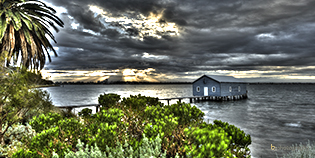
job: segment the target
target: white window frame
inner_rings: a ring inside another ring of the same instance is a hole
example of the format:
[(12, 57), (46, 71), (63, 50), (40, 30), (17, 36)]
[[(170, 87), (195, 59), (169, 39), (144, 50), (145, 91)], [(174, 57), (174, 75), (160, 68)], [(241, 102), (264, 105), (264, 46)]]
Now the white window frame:
[(216, 92), (216, 87), (214, 85), (212, 88), (212, 92)]
[(200, 92), (200, 86), (197, 86), (196, 89), (197, 92)]
[(229, 87), (229, 92), (232, 92), (232, 86)]
[(241, 92), (241, 86), (238, 86), (238, 92)]

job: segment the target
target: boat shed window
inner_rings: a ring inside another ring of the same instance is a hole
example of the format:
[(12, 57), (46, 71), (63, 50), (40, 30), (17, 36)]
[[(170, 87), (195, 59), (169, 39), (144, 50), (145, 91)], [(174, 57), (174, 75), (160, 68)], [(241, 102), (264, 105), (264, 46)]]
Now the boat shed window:
[(232, 87), (230, 85), (229, 90), (229, 92), (232, 92)]
[(212, 92), (216, 92), (216, 87), (214, 85), (212, 88)]
[(196, 88), (197, 93), (198, 92), (200, 92), (200, 87), (198, 85)]
[(241, 87), (239, 85), (238, 87), (238, 92), (242, 91), (241, 90)]

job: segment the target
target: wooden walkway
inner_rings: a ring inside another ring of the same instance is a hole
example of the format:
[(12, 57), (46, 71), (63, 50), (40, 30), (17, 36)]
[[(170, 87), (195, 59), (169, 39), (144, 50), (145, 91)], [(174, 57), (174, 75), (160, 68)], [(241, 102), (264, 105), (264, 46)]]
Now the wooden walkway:
[[(161, 100), (166, 100), (168, 105), (169, 105), (171, 100), (177, 100), (180, 102), (184, 99), (189, 99), (191, 104), (192, 102), (207, 101), (225, 101), (236, 100), (245, 99), (247, 98), (247, 94), (243, 94), (245, 95), (231, 96), (222, 96), (224, 97), (218, 96), (200, 96), (186, 97), (182, 97), (166, 98), (158, 99)], [(96, 107), (96, 113), (99, 110), (101, 105), (97, 104), (90, 104), (86, 105), (78, 105), (60, 106), (55, 106), (62, 109), (67, 109), (68, 112), (70, 112), (74, 109), (76, 108), (89, 107)]]
[(242, 94), (244, 95), (230, 96), (201, 96), (185, 97), (180, 97), (170, 98), (158, 99), (161, 100), (167, 100), (168, 106), (171, 99), (172, 100), (179, 100), (177, 101), (181, 102), (181, 100), (185, 99), (189, 99), (191, 104), (193, 102), (194, 102), (198, 101), (196, 102), (203, 101), (227, 101), (236, 100), (245, 99), (247, 98), (247, 94)]
[(88, 107), (92, 107), (90, 106), (95, 107), (96, 107), (96, 111), (97, 113), (100, 107), (100, 105), (98, 104), (88, 104), (86, 105), (76, 105), (62, 106), (55, 106), (58, 108), (63, 109), (67, 109), (68, 112), (70, 112), (74, 109), (77, 108)]

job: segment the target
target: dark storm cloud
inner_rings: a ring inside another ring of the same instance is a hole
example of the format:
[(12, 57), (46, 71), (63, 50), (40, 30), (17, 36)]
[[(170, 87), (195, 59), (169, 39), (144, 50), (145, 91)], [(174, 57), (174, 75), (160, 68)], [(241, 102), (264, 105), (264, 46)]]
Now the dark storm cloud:
[[(159, 73), (180, 74), (184, 72), (191, 72), (217, 70), (231, 70), (240, 71), (255, 70), (268, 71), (267, 66), (315, 66), (314, 52), (315, 48), (315, 14), (314, 10), (315, 1), (311, 0), (298, 1), (290, 0), (230, 0), (224, 1), (218, 0), (102, 0), (44, 0), (54, 5), (66, 8), (67, 12), (62, 15), (66, 27), (56, 34), (58, 44), (54, 45), (59, 48), (58, 52), (60, 56), (47, 66), (56, 69), (109, 69), (132, 68), (139, 69), (154, 68)], [(179, 35), (171, 36), (165, 33), (155, 32), (163, 38), (158, 38), (146, 35), (142, 40), (137, 39), (141, 34), (141, 30), (128, 24), (124, 24), (120, 22), (106, 22), (104, 18), (90, 10), (91, 5), (97, 6), (107, 12), (108, 16), (117, 17), (124, 16), (129, 18), (138, 19), (140, 14), (147, 16), (151, 14), (161, 15), (159, 23), (166, 23), (174, 22), (179, 30)], [(292, 70), (292, 73), (312, 74), (313, 68), (306, 69)], [(75, 29), (70, 25), (75, 23), (79, 26)], [(148, 58), (143, 53), (149, 53)]]

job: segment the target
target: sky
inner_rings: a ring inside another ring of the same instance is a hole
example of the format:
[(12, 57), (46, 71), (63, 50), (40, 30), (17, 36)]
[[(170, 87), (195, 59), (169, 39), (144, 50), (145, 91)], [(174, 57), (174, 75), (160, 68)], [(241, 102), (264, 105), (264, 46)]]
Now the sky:
[(57, 43), (52, 43), (59, 57), (53, 57), (51, 63), (47, 63), (42, 73), (45, 78), (55, 81), (83, 82), (108, 80), (165, 82), (191, 82), (203, 75), (222, 75), (233, 76), (248, 82), (315, 82), (315, 0), (309, 0), (184, 0), (42, 0), (48, 5), (56, 9), (58, 17), (62, 19), (65, 24), (58, 32), (54, 32)]

